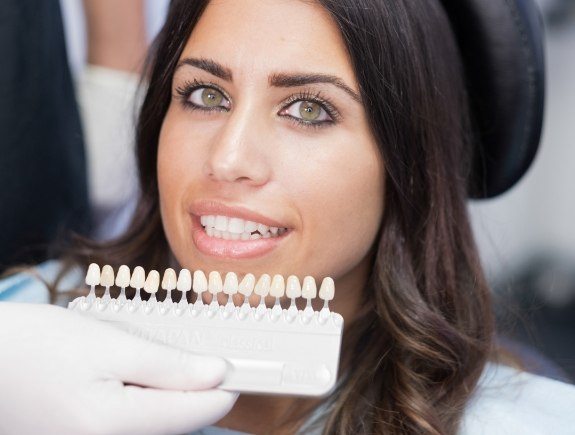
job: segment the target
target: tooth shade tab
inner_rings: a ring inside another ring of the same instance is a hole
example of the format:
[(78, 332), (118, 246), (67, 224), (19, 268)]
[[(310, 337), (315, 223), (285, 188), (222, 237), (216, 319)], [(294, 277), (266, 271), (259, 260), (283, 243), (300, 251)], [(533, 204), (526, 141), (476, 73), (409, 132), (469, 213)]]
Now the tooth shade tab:
[(113, 268), (109, 265), (105, 265), (102, 269), (100, 279), (100, 284), (105, 287), (108, 288), (114, 285), (114, 272)]
[(322, 282), (319, 292), (319, 297), (325, 301), (328, 301), (333, 300), (335, 291), (335, 287), (334, 280), (330, 277), (325, 277)]
[(223, 287), (220, 273), (216, 271), (213, 271), (209, 273), (208, 284), (208, 289), (211, 294), (215, 295), (221, 292), (222, 292), (222, 287)]
[(249, 297), (253, 292), (255, 284), (255, 277), (253, 274), (249, 273), (247, 274), (246, 274), (242, 280), (239, 285), (238, 292), (247, 297)]
[(146, 292), (153, 294), (155, 294), (158, 290), (160, 282), (160, 277), (159, 272), (155, 270), (151, 270), (148, 275), (146, 279), (143, 287)]
[(226, 294), (231, 295), (236, 294), (238, 291), (238, 282), (237, 275), (233, 272), (228, 272), (226, 275), (224, 282), (223, 288), (223, 292)]
[(132, 276), (130, 280), (130, 287), (134, 288), (135, 289), (140, 289), (144, 287), (145, 281), (145, 273), (144, 269), (140, 266), (136, 266), (133, 271)]
[(268, 295), (270, 290), (271, 281), (271, 277), (267, 274), (262, 274), (264, 275), (261, 275), (256, 284), (254, 289), (254, 293), (259, 296), (264, 297)]
[(284, 296), (285, 290), (285, 284), (284, 279), (282, 275), (277, 274), (273, 276), (273, 277), (270, 288), (270, 295), (277, 298), (282, 298), (280, 297)]
[(118, 270), (115, 281), (115, 285), (121, 288), (125, 288), (129, 286), (130, 282), (130, 270), (128, 266), (126, 265), (121, 265)]
[(316, 297), (317, 295), (317, 290), (316, 283), (313, 277), (309, 276), (306, 276), (303, 281), (302, 290), (302, 297), (308, 299), (312, 299)]
[(185, 293), (191, 290), (192, 282), (191, 274), (189, 270), (184, 268), (180, 270), (176, 286), (176, 289)]
[(99, 265), (95, 263), (91, 263), (88, 268), (88, 270), (86, 276), (85, 283), (90, 286), (95, 286), (100, 284), (100, 279), (101, 273)]
[(291, 275), (287, 278), (286, 287), (286, 295), (287, 297), (292, 299), (296, 298), (301, 297), (302, 292), (300, 282), (296, 275)]
[(193, 275), (192, 286), (194, 292), (198, 294), (200, 294), (203, 292), (207, 291), (208, 287), (207, 279), (203, 271), (199, 270), (195, 270)]
[(167, 268), (164, 273), (161, 285), (162, 289), (169, 291), (170, 291), (176, 288), (177, 280), (176, 274), (175, 270), (171, 268)]

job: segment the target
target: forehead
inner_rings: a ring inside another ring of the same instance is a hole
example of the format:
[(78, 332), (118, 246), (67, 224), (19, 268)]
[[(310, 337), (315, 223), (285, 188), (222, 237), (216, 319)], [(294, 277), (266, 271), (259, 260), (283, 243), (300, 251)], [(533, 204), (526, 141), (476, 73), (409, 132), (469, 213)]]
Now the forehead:
[(335, 23), (327, 10), (315, 2), (300, 0), (211, 0), (193, 31), (182, 53), (182, 57), (206, 57), (226, 65), (232, 70), (234, 82), (238, 79), (259, 79), (273, 71), (291, 71), (332, 74), (343, 78), (347, 83), (355, 84), (353, 70), (343, 40)]

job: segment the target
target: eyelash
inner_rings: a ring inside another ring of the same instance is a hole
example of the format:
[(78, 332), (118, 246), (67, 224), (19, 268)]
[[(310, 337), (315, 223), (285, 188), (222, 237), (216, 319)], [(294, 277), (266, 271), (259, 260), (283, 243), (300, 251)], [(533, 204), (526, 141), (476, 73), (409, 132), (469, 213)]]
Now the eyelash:
[[(332, 119), (328, 120), (312, 122), (299, 119), (290, 115), (280, 115), (289, 119), (289, 121), (300, 127), (317, 129), (329, 126), (340, 121), (341, 116), (330, 101), (326, 98), (321, 96), (321, 92), (315, 92), (308, 90), (290, 96), (284, 104), (283, 110), (294, 103), (301, 101), (313, 102), (319, 105)], [(191, 103), (188, 99), (195, 90), (205, 87), (214, 89), (221, 93), (226, 99), (231, 100), (227, 97), (226, 93), (213, 83), (199, 81), (194, 78), (193, 82), (186, 82), (181, 86), (176, 88), (175, 91), (182, 104), (185, 109), (194, 110), (200, 110), (207, 113), (217, 111), (227, 111), (228, 109), (217, 106), (220, 108), (205, 108)]]

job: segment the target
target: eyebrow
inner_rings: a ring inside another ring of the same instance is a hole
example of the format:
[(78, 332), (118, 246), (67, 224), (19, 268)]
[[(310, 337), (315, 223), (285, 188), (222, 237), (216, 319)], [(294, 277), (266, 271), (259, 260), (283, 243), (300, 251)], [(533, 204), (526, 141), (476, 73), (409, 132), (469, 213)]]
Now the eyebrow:
[[(317, 73), (274, 73), (269, 76), (268, 81), (269, 86), (289, 88), (290, 87), (296, 87), (308, 84), (321, 83), (326, 83), (331, 84), (341, 89), (345, 92), (355, 101), (361, 104), (361, 98), (359, 94), (350, 87), (339, 77), (332, 75)], [(230, 69), (220, 64), (213, 60), (205, 58), (190, 58), (181, 59), (177, 65), (176, 70), (185, 65), (192, 66), (204, 70), (221, 79), (229, 82), (233, 82), (233, 75)]]

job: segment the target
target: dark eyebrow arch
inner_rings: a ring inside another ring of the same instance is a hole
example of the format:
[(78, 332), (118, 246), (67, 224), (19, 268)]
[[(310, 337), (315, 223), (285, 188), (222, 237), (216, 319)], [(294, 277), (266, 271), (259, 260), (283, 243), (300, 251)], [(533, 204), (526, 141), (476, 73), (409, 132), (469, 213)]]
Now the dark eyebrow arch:
[(332, 84), (346, 92), (352, 99), (361, 104), (361, 99), (358, 93), (345, 84), (344, 81), (336, 76), (317, 73), (274, 73), (268, 79), (270, 86), (281, 87), (295, 87), (307, 84), (320, 83), (327, 83)]
[(176, 70), (185, 65), (192, 66), (204, 70), (217, 77), (223, 80), (230, 82), (232, 81), (232, 73), (230, 69), (210, 59), (202, 58), (184, 58), (177, 63)]
[[(329, 83), (343, 90), (355, 101), (361, 104), (361, 98), (359, 94), (352, 89), (341, 79), (336, 76), (317, 73), (272, 73), (268, 79), (269, 86), (280, 87), (295, 87), (308, 84), (321, 83)], [(219, 78), (226, 81), (231, 82), (233, 78), (232, 73), (230, 69), (210, 59), (202, 58), (184, 58), (178, 62), (176, 69), (186, 65), (192, 66), (206, 71)]]

